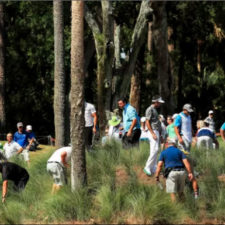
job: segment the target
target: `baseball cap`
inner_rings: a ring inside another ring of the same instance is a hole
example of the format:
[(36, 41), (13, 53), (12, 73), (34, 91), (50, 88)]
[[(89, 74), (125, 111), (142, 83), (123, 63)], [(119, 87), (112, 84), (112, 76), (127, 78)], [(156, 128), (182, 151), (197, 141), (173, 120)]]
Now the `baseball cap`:
[(183, 107), (183, 109), (187, 110), (189, 112), (193, 112), (194, 110), (192, 108), (191, 104), (185, 104)]
[(175, 115), (174, 113), (172, 117), (174, 121), (178, 115), (176, 112)]
[(18, 122), (17, 124), (17, 128), (22, 127), (23, 127), (23, 123), (22, 122)]
[(26, 128), (27, 131), (31, 131), (32, 130), (32, 126), (31, 125), (27, 125)]
[(141, 117), (141, 122), (145, 122), (146, 121), (146, 117)]
[(154, 96), (152, 99), (152, 103), (153, 102), (165, 103), (165, 101), (161, 98), (163, 97), (156, 95), (158, 96)]
[(210, 110), (208, 113), (209, 115), (214, 113), (213, 110)]

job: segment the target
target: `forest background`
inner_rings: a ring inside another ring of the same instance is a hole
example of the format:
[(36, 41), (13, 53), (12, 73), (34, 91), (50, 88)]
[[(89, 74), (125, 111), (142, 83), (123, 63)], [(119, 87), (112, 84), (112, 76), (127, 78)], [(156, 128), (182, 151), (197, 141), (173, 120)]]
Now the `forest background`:
[[(225, 8), (224, 2), (152, 2), (151, 4), (147, 1), (140, 2), (136, 1), (116, 1), (110, 3), (106, 8), (99, 2), (85, 2), (84, 47), (85, 97), (87, 101), (95, 104), (99, 113), (106, 109), (111, 111), (117, 107), (116, 102), (118, 95), (129, 96), (131, 102), (137, 109), (140, 116), (144, 115), (146, 108), (150, 105), (152, 96), (158, 93), (166, 100), (166, 104), (162, 107), (161, 112), (165, 115), (180, 112), (184, 103), (190, 103), (194, 106), (193, 123), (198, 119), (204, 119), (210, 109), (214, 110), (217, 131), (224, 121), (225, 115), (225, 72), (225, 43), (224, 36), (225, 24), (224, 20)], [(0, 114), (2, 131), (15, 131), (17, 122), (22, 121), (26, 124), (32, 124), (37, 134), (46, 135), (55, 133), (54, 118), (54, 30), (53, 2), (30, 1), (13, 2), (0, 2), (1, 63), (0, 76)], [(64, 43), (63, 57), (64, 65), (65, 90), (66, 101), (69, 102), (70, 97), (70, 68), (71, 32), (71, 2), (66, 1), (62, 12)], [(100, 114), (100, 121), (104, 122), (105, 118)], [(144, 3), (149, 5), (143, 9)], [(103, 77), (99, 76), (103, 70)], [(101, 68), (102, 64), (107, 68)]]

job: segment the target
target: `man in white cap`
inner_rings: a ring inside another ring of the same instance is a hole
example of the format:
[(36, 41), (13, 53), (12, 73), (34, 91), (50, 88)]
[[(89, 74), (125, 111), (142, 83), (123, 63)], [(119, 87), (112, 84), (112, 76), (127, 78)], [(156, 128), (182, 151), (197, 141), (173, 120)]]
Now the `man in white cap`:
[(145, 166), (144, 170), (143, 170), (146, 175), (150, 176), (154, 174), (156, 170), (157, 166), (157, 157), (160, 145), (161, 130), (161, 122), (160, 122), (158, 113), (156, 109), (160, 107), (161, 103), (165, 103), (164, 102), (160, 96), (154, 96), (152, 100), (152, 105), (147, 108), (146, 113), (146, 124), (150, 133), (149, 137), (150, 139), (150, 154)]
[(174, 124), (175, 133), (176, 133), (178, 140), (178, 147), (184, 150), (190, 152), (191, 145), (192, 141), (192, 123), (190, 113), (194, 111), (193, 110), (191, 104), (185, 104), (183, 107), (183, 111), (177, 116), (175, 121)]
[(215, 123), (213, 117), (214, 113), (213, 110), (210, 110), (208, 113), (208, 117), (206, 117), (204, 121), (208, 123), (209, 124), (209, 128), (214, 132), (215, 132)]
[(27, 125), (26, 127), (26, 131), (28, 135), (28, 140), (30, 144), (29, 150), (31, 151), (35, 151), (37, 148), (37, 147), (39, 144), (33, 131), (32, 132), (32, 127), (31, 125)]

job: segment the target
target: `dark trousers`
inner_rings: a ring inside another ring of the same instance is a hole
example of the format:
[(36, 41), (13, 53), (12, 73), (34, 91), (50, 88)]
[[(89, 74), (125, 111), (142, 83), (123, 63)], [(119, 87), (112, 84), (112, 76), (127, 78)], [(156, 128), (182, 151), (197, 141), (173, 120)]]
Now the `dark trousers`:
[(90, 150), (92, 145), (93, 131), (93, 126), (91, 127), (85, 127), (85, 133), (84, 131), (85, 135), (85, 147), (88, 149), (86, 150)]
[(134, 131), (133, 129), (131, 136), (128, 137), (127, 135), (127, 131), (124, 135), (122, 139), (123, 147), (125, 149), (136, 147), (140, 146), (139, 145), (139, 139), (141, 134), (141, 130), (139, 129), (135, 129)]
[(28, 174), (24, 174), (24, 175), (20, 180), (16, 181), (14, 181), (14, 187), (13, 187), (15, 191), (19, 191), (18, 192), (23, 190), (25, 187), (29, 179), (29, 174), (27, 173)]

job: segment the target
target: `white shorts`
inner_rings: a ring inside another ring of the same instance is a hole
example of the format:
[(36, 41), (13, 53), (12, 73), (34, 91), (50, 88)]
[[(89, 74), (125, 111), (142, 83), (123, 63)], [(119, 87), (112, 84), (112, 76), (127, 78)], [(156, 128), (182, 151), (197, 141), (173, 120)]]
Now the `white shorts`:
[(51, 176), (52, 176), (55, 184), (58, 185), (62, 186), (63, 185), (66, 183), (66, 178), (64, 169), (60, 164), (55, 162), (50, 162), (52, 163), (47, 163), (47, 172), (49, 172)]
[(185, 180), (187, 175), (185, 170), (181, 170), (183, 171), (171, 171), (168, 176), (166, 180), (166, 189), (167, 193), (182, 193), (184, 190), (185, 184)]
[(24, 149), (21, 154), (22, 157), (24, 161), (29, 161), (29, 150), (28, 149)]

